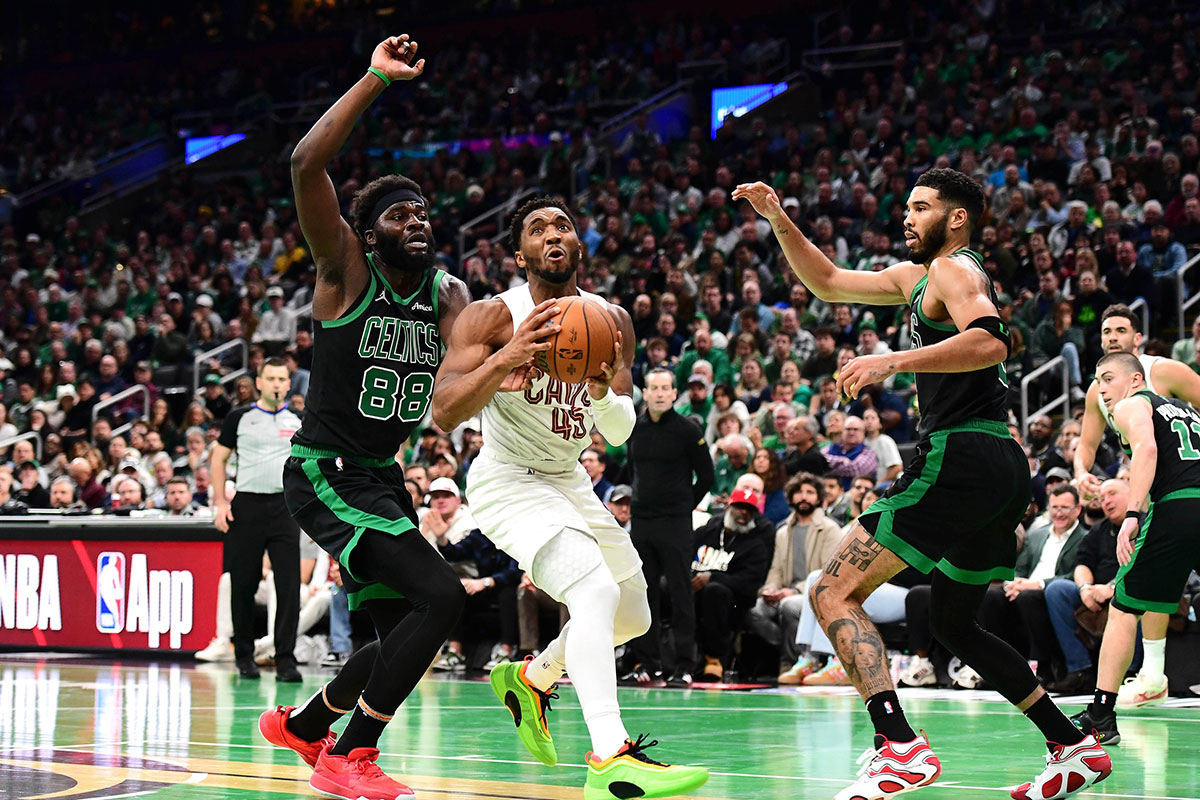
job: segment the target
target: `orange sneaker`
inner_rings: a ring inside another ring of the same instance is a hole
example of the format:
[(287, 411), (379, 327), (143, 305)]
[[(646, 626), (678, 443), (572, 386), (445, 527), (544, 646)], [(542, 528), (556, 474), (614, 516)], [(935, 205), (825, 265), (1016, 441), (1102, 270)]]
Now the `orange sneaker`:
[(323, 795), (344, 800), (398, 800), (415, 797), (415, 792), (410, 788), (390, 778), (375, 763), (380, 753), (377, 748), (358, 747), (351, 750), (348, 756), (332, 755), (328, 748), (321, 752), (309, 782), (311, 788)]
[(322, 739), (311, 742), (302, 739), (289, 731), (286, 726), (286, 721), (295, 707), (291, 706), (278, 706), (273, 710), (266, 711), (260, 716), (258, 727), (261, 735), (270, 743), (278, 747), (290, 749), (297, 753), (309, 766), (315, 766), (322, 750), (333, 745), (336, 739), (336, 734), (329, 730)]

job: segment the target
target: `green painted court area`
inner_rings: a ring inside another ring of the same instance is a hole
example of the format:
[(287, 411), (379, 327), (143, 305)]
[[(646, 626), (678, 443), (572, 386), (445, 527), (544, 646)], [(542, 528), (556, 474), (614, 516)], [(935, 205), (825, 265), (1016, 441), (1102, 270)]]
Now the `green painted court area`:
[[(317, 797), (307, 786), (308, 771), (295, 755), (270, 748), (257, 734), (256, 717), (268, 706), (301, 702), (329, 676), (310, 668), (303, 684), (276, 684), (269, 669), (260, 682), (238, 679), (231, 665), (97, 661), (83, 656), (0, 655), (0, 798), (225, 798)], [(870, 742), (871, 728), (858, 698), (845, 688), (824, 693), (767, 691), (749, 693), (656, 689), (620, 689), (625, 719), (631, 733), (646, 732), (663, 743), (649, 753), (661, 759), (707, 765), (714, 775), (695, 797), (755, 800), (797, 800), (829, 798), (856, 773), (855, 760)], [(563, 765), (546, 769), (524, 751), (485, 681), (425, 680), (398, 713), (381, 742), (383, 769), (415, 788), (420, 799), (471, 800), (475, 798), (581, 798), (587, 737), (572, 688), (564, 687), (550, 721)], [(1006, 798), (1008, 786), (1030, 779), (1042, 769), (1044, 750), (1032, 726), (991, 693), (902, 690), (901, 697), (915, 726), (924, 727), (943, 763), (943, 780), (915, 796), (931, 798)], [(1123, 742), (1112, 750), (1115, 771), (1105, 783), (1077, 797), (1182, 799), (1200, 797), (1200, 702), (1174, 699), (1165, 706), (1123, 716), (1120, 721)], [(1082, 706), (1083, 697), (1063, 703), (1072, 710)]]

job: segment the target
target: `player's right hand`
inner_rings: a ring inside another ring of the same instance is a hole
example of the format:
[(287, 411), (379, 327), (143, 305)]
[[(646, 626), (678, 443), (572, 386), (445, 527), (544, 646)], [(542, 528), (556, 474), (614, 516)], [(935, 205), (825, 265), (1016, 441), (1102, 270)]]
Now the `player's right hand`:
[(509, 342), (496, 352), (497, 359), (510, 371), (526, 363), (538, 354), (550, 349), (549, 337), (557, 333), (561, 328), (560, 324), (551, 322), (552, 318), (561, 311), (559, 298), (551, 298), (537, 305), (525, 320), (520, 323)]
[(228, 533), (229, 529), (229, 524), (234, 518), (229, 503), (223, 503), (215, 505), (214, 522), (216, 528), (223, 533)]
[(1101, 483), (1100, 479), (1089, 472), (1088, 474), (1075, 478), (1071, 483), (1075, 486), (1085, 504), (1098, 495), (1100, 489)]
[(769, 220), (776, 219), (784, 214), (778, 196), (773, 188), (762, 182), (757, 182), (748, 184), (739, 184), (731, 195), (734, 200), (747, 199), (758, 213)]
[(418, 48), (418, 43), (406, 34), (387, 38), (377, 46), (372, 54), (370, 66), (380, 70), (393, 81), (402, 80), (410, 80), (422, 74), (425, 64), (425, 59), (414, 61)]

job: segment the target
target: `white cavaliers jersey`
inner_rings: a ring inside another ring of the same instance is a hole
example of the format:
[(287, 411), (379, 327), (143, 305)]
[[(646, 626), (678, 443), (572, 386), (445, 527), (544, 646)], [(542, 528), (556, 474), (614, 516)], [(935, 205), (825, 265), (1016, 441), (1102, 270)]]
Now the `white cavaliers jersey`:
[[(565, 472), (576, 468), (580, 454), (591, 444), (590, 433), (593, 426), (592, 410), (586, 384), (566, 384), (543, 374), (523, 392), (497, 392), (481, 412), (483, 445), (480, 453), (495, 460), (547, 472)], [(527, 283), (497, 295), (510, 310), (514, 331), (529, 315), (535, 306)], [(608, 313), (608, 303), (601, 296), (581, 291), (580, 296), (599, 305)]]
[[(1145, 375), (1145, 388), (1158, 395), (1158, 393), (1153, 384), (1151, 376), (1152, 369), (1155, 363), (1163, 359), (1162, 357), (1142, 354), (1138, 356)], [(1110, 410), (1106, 405), (1103, 397), (1098, 394), (1097, 399), (1101, 413), (1107, 424), (1112, 430), (1116, 431), (1117, 429)]]

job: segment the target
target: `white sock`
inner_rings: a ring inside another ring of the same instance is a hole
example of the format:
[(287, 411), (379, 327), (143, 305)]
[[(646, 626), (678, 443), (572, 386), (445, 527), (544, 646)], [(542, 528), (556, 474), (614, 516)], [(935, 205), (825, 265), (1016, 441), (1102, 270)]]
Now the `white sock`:
[(1165, 677), (1165, 639), (1152, 640), (1143, 638), (1143, 663), (1140, 673), (1160, 683)]
[(551, 686), (561, 679), (566, 670), (565, 654), (567, 635), (571, 624), (569, 620), (556, 638), (548, 644), (546, 648), (525, 667), (525, 677), (527, 681), (540, 691), (547, 692)]

